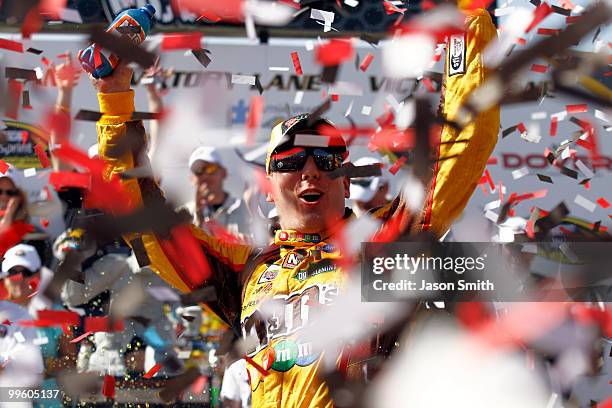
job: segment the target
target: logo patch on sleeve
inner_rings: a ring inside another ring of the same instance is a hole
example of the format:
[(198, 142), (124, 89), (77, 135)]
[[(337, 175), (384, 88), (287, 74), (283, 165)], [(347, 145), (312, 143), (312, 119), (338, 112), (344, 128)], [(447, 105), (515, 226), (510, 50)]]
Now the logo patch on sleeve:
[(448, 76), (452, 76), (461, 74), (465, 74), (466, 66), (466, 41), (465, 34), (455, 34), (450, 36), (449, 42), (448, 53)]

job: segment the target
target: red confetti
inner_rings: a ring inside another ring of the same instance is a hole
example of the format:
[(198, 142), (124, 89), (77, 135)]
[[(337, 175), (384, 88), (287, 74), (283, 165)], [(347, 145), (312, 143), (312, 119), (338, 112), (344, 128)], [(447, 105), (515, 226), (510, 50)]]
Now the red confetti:
[(39, 4), (39, 12), (42, 14), (46, 14), (51, 19), (60, 19), (60, 12), (67, 7), (66, 6), (67, 0), (41, 0)]
[(353, 48), (350, 41), (336, 39), (332, 39), (331, 41), (316, 48), (315, 56), (317, 63), (323, 66), (336, 66), (353, 57)]
[(540, 28), (537, 30), (537, 34), (542, 35), (547, 35), (552, 36), (557, 35), (559, 34), (561, 30), (557, 29)]
[(49, 183), (53, 186), (56, 191), (60, 191), (67, 187), (75, 187), (85, 189), (91, 189), (91, 176), (87, 174), (72, 172), (52, 172), (49, 177)]
[(424, 77), (421, 82), (424, 85), (428, 92), (432, 93), (436, 92), (436, 91), (430, 78), (426, 77)]
[(295, 70), (297, 75), (302, 75), (303, 73), (300, 62), (298, 53), (297, 52), (293, 52), (292, 51), (291, 56)]
[(537, 64), (533, 64), (531, 68), (531, 71), (540, 73), (544, 73), (547, 71), (548, 67), (545, 65)]
[(554, 11), (546, 2), (542, 2), (534, 11), (533, 14), (533, 18), (530, 24), (524, 32), (528, 33), (543, 20)]
[(5, 110), (5, 115), (10, 118), (16, 120), (18, 119), (18, 113), (20, 104), (20, 100), (23, 89), (23, 83), (13, 79), (9, 79), (8, 84), (7, 96), (8, 98), (8, 103)]
[(494, 0), (472, 0), (472, 2), (464, 9), (468, 10), (483, 9), (487, 9), (489, 6), (493, 1)]
[(161, 51), (177, 50), (186, 49), (201, 49), (201, 41), (202, 33), (198, 32), (192, 33), (165, 33), (163, 36), (160, 48)]
[(586, 190), (590, 190), (590, 180), (589, 180), (585, 182), (584, 181), (584, 186)]
[(603, 197), (601, 197), (596, 201), (602, 208), (606, 209), (610, 207), (610, 203)]
[(402, 156), (389, 168), (389, 172), (394, 175), (398, 172), (401, 167), (407, 160), (408, 159), (404, 156)]
[(402, 14), (408, 9), (402, 8), (400, 8), (387, 1), (383, 1), (383, 5), (388, 16), (389, 15), (396, 13), (402, 13)]
[(157, 372), (159, 372), (162, 367), (161, 364), (157, 363), (147, 371), (143, 376), (143, 378), (149, 379), (153, 377)]
[(26, 15), (22, 24), (21, 29), (22, 38), (26, 39), (30, 38), (32, 34), (40, 31), (43, 25), (43, 20), (41, 17), (38, 7), (34, 7), (29, 10)]
[(188, 225), (180, 225), (172, 229), (170, 239), (160, 239), (159, 242), (164, 252), (173, 264), (178, 265), (177, 269), (181, 271), (179, 274), (181, 279), (192, 289), (200, 287), (211, 275), (210, 267), (207, 260), (204, 256), (198, 243), (191, 233)]
[(81, 341), (86, 338), (92, 334), (94, 333), (89, 331), (77, 337), (70, 340), (70, 343), (77, 343)]
[(374, 57), (372, 53), (368, 53), (361, 63), (359, 67), (360, 70), (364, 72), (367, 70), (373, 60)]
[(191, 390), (192, 394), (197, 395), (201, 394), (204, 388), (207, 383), (207, 377), (203, 376), (200, 376), (195, 380), (191, 386)]
[(486, 164), (489, 165), (494, 165), (498, 164), (498, 158), (493, 156), (489, 158)]
[(339, 96), (336, 94), (331, 94), (331, 99), (333, 102), (337, 102), (339, 100)]
[(0, 38), (0, 48), (16, 52), (23, 53), (23, 45), (21, 42), (9, 40), (8, 39)]
[(487, 181), (489, 185), (491, 191), (494, 191), (495, 187), (495, 185), (488, 169), (485, 169), (484, 175), (486, 183)]
[(9, 166), (4, 160), (0, 159), (0, 173), (4, 174), (8, 171), (9, 167)]
[(523, 122), (517, 124), (517, 129), (518, 129), (520, 133), (524, 133), (528, 131), (527, 130)]
[(49, 224), (49, 220), (44, 218), (41, 218), (40, 220), (41, 226), (45, 229), (47, 228)]
[(247, 129), (247, 144), (251, 145), (254, 143), (256, 132), (260, 125), (264, 109), (264, 100), (262, 96), (253, 96), (250, 102), (246, 125)]
[(244, 358), (246, 361), (248, 363), (260, 372), (261, 375), (265, 377), (266, 376), (268, 375), (268, 372), (265, 370), (250, 357), (245, 355)]
[(567, 16), (566, 19), (566, 24), (572, 24), (579, 20), (580, 18), (580, 16)]
[(34, 226), (26, 223), (22, 221), (14, 221), (9, 227), (4, 229), (0, 231), (0, 258), (10, 248), (16, 245), (21, 241), (22, 237), (26, 234), (34, 231)]
[(102, 394), (107, 398), (114, 399), (115, 397), (115, 377), (110, 375), (105, 375), (102, 390)]
[(108, 316), (96, 316), (94, 317), (86, 317), (84, 321), (84, 330), (87, 332), (116, 332), (124, 330), (124, 325), (123, 320), (118, 320), (114, 321), (111, 327), (111, 321)]
[(5, 325), (11, 326), (11, 324), (12, 324), (10, 320), (6, 319), (1, 323)]
[(550, 130), (549, 132), (551, 137), (553, 137), (557, 135), (558, 123), (558, 117), (555, 116), (551, 118)]
[(51, 167), (51, 163), (45, 151), (45, 149), (42, 145), (37, 143), (34, 148), (34, 149), (39, 160), (43, 168), (47, 168)]
[(279, 3), (281, 3), (289, 6), (296, 9), (296, 10), (300, 10), (301, 8), (300, 4), (295, 2), (292, 0), (279, 0)]
[(222, 19), (215, 14), (209, 11), (205, 11), (195, 20), (197, 21), (201, 20), (203, 18), (209, 21), (209, 22), (216, 23), (220, 21)]
[(575, 104), (571, 105), (566, 105), (566, 109), (568, 113), (584, 113), (588, 111), (588, 105), (586, 104)]
[(517, 38), (516, 40), (516, 44), (521, 45), (525, 45), (527, 42), (527, 40), (523, 38)]
[(79, 325), (80, 321), (80, 317), (77, 313), (69, 311), (47, 310), (40, 310), (37, 312), (38, 320), (44, 320), (60, 324)]

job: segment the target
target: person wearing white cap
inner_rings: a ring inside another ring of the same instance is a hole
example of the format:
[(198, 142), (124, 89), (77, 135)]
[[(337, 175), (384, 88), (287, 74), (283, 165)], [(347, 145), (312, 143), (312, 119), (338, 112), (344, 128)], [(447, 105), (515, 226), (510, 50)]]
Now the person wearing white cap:
[(215, 225), (219, 225), (235, 236), (246, 238), (250, 237), (249, 220), (250, 216), (246, 205), (243, 200), (233, 197), (224, 190), (224, 182), (227, 177), (227, 171), (221, 156), (215, 147), (201, 146), (194, 150), (189, 159), (189, 166), (192, 181), (196, 189), (195, 200), (186, 204), (183, 208), (187, 209), (193, 217), (193, 223), (198, 226), (210, 230), (214, 230)]
[[(353, 210), (357, 216), (388, 204), (389, 182), (383, 170), (381, 176), (353, 178), (350, 181), (350, 196), (354, 203)], [(380, 160), (373, 157), (362, 157), (354, 162), (354, 166), (363, 166), (373, 164), (383, 164)]]

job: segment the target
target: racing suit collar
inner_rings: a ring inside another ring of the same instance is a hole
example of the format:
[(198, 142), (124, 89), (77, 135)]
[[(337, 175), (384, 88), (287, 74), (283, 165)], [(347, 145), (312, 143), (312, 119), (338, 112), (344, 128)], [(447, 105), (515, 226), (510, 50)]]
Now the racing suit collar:
[(295, 248), (311, 247), (329, 239), (338, 228), (346, 222), (356, 217), (350, 208), (345, 208), (345, 212), (342, 219), (342, 222), (331, 231), (323, 236), (320, 234), (307, 234), (294, 230), (288, 230), (280, 229), (275, 232), (274, 240), (274, 244), (282, 247), (286, 246), (297, 247)]

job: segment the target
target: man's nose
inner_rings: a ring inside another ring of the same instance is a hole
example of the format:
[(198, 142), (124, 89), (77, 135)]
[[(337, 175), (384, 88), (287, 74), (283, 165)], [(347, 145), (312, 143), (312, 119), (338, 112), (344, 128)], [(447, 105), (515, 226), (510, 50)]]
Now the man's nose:
[(301, 175), (303, 180), (312, 179), (319, 179), (321, 175), (319, 170), (315, 163), (313, 158), (309, 156), (302, 170)]

